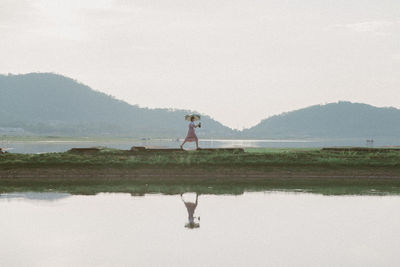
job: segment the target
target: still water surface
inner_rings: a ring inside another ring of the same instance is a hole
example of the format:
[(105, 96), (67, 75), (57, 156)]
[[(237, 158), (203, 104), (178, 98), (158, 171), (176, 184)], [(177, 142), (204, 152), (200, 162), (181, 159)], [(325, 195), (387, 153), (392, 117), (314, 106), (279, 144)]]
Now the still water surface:
[(189, 216), (180, 195), (157, 195), (135, 196), (119, 193), (106, 193), (90, 196), (49, 193), (24, 193), (2, 194), (0, 198), (0, 266), (7, 266), (400, 266), (400, 196), (324, 196), (316, 194), (275, 192), (247, 193), (238, 196), (224, 195), (200, 195), (195, 214), (201, 217), (200, 228), (190, 229), (184, 227)]

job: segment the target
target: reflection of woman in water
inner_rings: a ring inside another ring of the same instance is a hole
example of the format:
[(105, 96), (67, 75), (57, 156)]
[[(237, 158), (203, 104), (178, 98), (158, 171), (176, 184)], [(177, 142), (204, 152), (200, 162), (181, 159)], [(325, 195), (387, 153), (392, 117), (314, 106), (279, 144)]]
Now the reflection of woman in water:
[[(195, 203), (187, 201), (184, 200), (183, 195), (184, 194), (181, 194), (181, 198), (185, 205), (188, 212), (188, 222), (185, 226), (185, 227), (192, 228), (196, 228), (200, 226), (199, 223), (195, 223), (194, 220), (194, 213), (198, 203), (198, 195), (196, 192), (196, 198)], [(200, 220), (200, 217), (197, 218)]]

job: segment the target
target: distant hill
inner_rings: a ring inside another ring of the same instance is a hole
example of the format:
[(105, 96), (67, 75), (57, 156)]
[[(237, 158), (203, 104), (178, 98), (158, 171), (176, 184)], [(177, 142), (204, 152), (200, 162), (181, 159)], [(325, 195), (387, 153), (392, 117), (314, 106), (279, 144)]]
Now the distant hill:
[(375, 138), (379, 137), (400, 138), (400, 110), (395, 108), (380, 108), (365, 104), (346, 102), (339, 102), (322, 105), (317, 105), (293, 111), (270, 117), (262, 121), (257, 125), (242, 132), (242, 136), (253, 138)]
[[(184, 115), (191, 112), (186, 110), (154, 109), (142, 108), (127, 103), (95, 90), (74, 80), (60, 75), (49, 73), (32, 73), (21, 75), (0, 75), (0, 134), (82, 136), (114, 136), (162, 138), (171, 138), (184, 137), (187, 131), (187, 123), (184, 119)], [(203, 128), (197, 132), (199, 137), (228, 138), (255, 138), (259, 139), (274, 138), (278, 139), (289, 138), (400, 138), (400, 110), (393, 108), (378, 108), (371, 105), (347, 102), (340, 102), (323, 105), (317, 105), (285, 113), (267, 118), (254, 127), (240, 131), (233, 130), (205, 115), (202, 116)]]
[[(0, 132), (10, 131), (22, 134), (85, 136), (118, 136), (141, 137), (154, 137), (169, 138), (184, 137), (187, 131), (187, 124), (184, 120), (184, 115), (191, 112), (184, 110), (154, 109), (142, 108), (127, 103), (100, 92), (93, 90), (89, 87), (74, 80), (60, 75), (49, 73), (33, 73), (21, 75), (0, 75)], [(197, 132), (200, 137), (231, 137), (237, 133), (206, 115), (202, 116), (203, 128)]]

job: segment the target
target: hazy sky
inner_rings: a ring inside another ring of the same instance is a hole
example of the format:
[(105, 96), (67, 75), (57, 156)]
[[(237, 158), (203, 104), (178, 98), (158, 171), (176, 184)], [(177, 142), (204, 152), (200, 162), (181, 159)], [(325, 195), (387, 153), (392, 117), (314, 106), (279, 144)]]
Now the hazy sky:
[(400, 0), (394, 0), (285, 0), (233, 0), (229, 1), (207, 0), (35, 0), (0, 0), (0, 73), (56, 72), (78, 80), (95, 89), (140, 106), (186, 108), (208, 114), (228, 126), (239, 128), (251, 126), (268, 116), (310, 105), (343, 100), (368, 103), (373, 105), (400, 107)]

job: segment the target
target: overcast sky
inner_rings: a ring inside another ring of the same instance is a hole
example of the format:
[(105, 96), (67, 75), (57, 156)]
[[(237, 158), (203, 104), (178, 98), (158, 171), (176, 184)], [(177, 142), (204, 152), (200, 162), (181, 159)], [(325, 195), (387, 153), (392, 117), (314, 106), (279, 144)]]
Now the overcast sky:
[(234, 0), (230, 1), (200, 0), (0, 0), (0, 73), (56, 72), (71, 77), (93, 88), (142, 107), (170, 107), (196, 110), (209, 115), (228, 126), (236, 128), (250, 127), (266, 117), (310, 105), (343, 100), (368, 103), (379, 106), (392, 106), (400, 108), (400, 0), (272, 0)]

